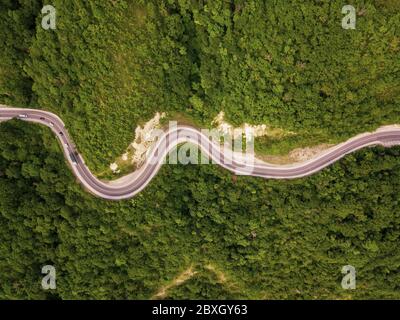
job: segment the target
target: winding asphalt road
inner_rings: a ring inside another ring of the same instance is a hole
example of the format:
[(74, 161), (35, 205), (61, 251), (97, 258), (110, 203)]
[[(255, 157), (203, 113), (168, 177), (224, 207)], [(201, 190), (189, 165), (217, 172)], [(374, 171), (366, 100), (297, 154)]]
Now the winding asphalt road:
[(375, 132), (359, 135), (326, 151), (318, 156), (308, 161), (291, 165), (276, 165), (261, 163), (249, 157), (239, 157), (228, 149), (222, 149), (220, 145), (213, 143), (208, 137), (195, 128), (187, 126), (176, 126), (163, 133), (149, 152), (145, 163), (135, 172), (115, 181), (105, 182), (98, 179), (92, 174), (85, 164), (83, 159), (77, 150), (67, 131), (63, 122), (57, 115), (43, 110), (20, 108), (14, 108), (0, 105), (0, 121), (5, 121), (15, 118), (48, 126), (60, 140), (65, 157), (69, 163), (74, 174), (83, 186), (93, 194), (102, 198), (114, 200), (126, 199), (132, 197), (145, 188), (159, 170), (168, 154), (174, 150), (177, 145), (183, 142), (190, 142), (199, 146), (204, 154), (206, 155), (215, 163), (239, 175), (248, 175), (273, 179), (289, 179), (307, 176), (323, 169), (347, 154), (368, 146), (383, 145), (388, 147), (400, 144), (400, 127), (392, 126), (380, 129)]

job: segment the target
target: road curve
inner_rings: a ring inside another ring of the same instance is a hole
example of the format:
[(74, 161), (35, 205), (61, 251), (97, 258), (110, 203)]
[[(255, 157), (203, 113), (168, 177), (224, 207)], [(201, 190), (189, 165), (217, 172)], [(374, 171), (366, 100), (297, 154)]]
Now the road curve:
[(239, 157), (227, 149), (222, 149), (220, 145), (213, 143), (208, 137), (198, 130), (189, 126), (177, 126), (166, 131), (157, 141), (149, 152), (146, 161), (138, 170), (122, 179), (108, 182), (101, 181), (92, 174), (85, 164), (83, 159), (78, 152), (69, 135), (62, 120), (55, 114), (42, 110), (22, 108), (16, 108), (0, 105), (0, 122), (16, 118), (26, 121), (37, 123), (47, 126), (53, 131), (60, 141), (64, 154), (72, 169), (73, 173), (84, 187), (95, 195), (105, 199), (116, 200), (131, 198), (145, 188), (161, 167), (167, 155), (174, 150), (177, 145), (183, 142), (190, 142), (199, 146), (204, 154), (217, 164), (239, 175), (247, 175), (273, 179), (290, 179), (308, 176), (332, 164), (347, 154), (368, 146), (379, 145), (390, 146), (400, 144), (400, 127), (388, 127), (372, 133), (363, 134), (353, 138), (330, 149), (318, 156), (308, 161), (291, 165), (284, 165), (280, 166), (271, 164), (261, 163), (248, 158)]

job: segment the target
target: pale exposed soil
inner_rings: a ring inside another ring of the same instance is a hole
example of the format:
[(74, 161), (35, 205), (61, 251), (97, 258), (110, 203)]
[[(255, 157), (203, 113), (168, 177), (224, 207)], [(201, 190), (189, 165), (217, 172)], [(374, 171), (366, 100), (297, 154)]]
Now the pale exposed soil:
[(273, 137), (280, 137), (288, 135), (295, 134), (295, 133), (283, 130), (284, 129), (270, 127), (264, 124), (258, 125), (252, 125), (245, 123), (239, 127), (234, 127), (230, 124), (224, 120), (225, 116), (224, 112), (222, 110), (214, 119), (212, 123), (215, 125), (218, 130), (224, 134), (232, 135), (235, 138), (241, 134), (251, 132), (254, 137), (266, 136)]
[(221, 271), (216, 269), (213, 265), (209, 264), (205, 266), (205, 268), (213, 272), (217, 276), (219, 283), (225, 283), (227, 280), (227, 278), (225, 274)]
[[(126, 167), (130, 165), (137, 168), (145, 161), (147, 152), (154, 141), (151, 137), (150, 133), (155, 129), (160, 129), (160, 120), (166, 116), (166, 113), (157, 112), (154, 117), (147, 122), (142, 126), (138, 126), (135, 131), (135, 140), (130, 144), (125, 153), (118, 158), (115, 162), (110, 165), (111, 171), (117, 175), (120, 171), (120, 167)], [(239, 127), (234, 127), (223, 119), (225, 116), (222, 110), (214, 119), (212, 123), (221, 134), (232, 136), (234, 139), (243, 134), (247, 134), (251, 133), (253, 137), (267, 136), (277, 138), (282, 138), (296, 133), (282, 129), (270, 127), (264, 124), (260, 125), (250, 125), (246, 123)], [(256, 155), (255, 161), (261, 163), (267, 163), (280, 165), (284, 164), (288, 165), (309, 160), (323, 153), (334, 145), (328, 144), (321, 144), (316, 146), (301, 148), (297, 148), (284, 155)], [(385, 125), (377, 130), (385, 130)]]
[(138, 126), (135, 130), (135, 138), (133, 142), (129, 145), (125, 153), (118, 158), (115, 162), (110, 165), (110, 168), (113, 173), (119, 173), (118, 167), (130, 164), (136, 167), (140, 166), (146, 158), (146, 153), (149, 149), (153, 142), (153, 139), (151, 139), (150, 133), (155, 129), (160, 127), (160, 120), (165, 117), (166, 114), (157, 112), (154, 117), (147, 122), (142, 126)]
[[(157, 292), (150, 299), (164, 299), (167, 295), (169, 290), (184, 283), (198, 273), (198, 271), (195, 271), (192, 263), (189, 268), (185, 270), (176, 277), (169, 283), (159, 288)], [(206, 264), (205, 268), (213, 273), (217, 276), (218, 282), (225, 285), (228, 281), (227, 277), (222, 271), (218, 270), (215, 266), (211, 264)], [(233, 288), (233, 284), (228, 286)]]
[(153, 295), (151, 299), (160, 299), (164, 298), (167, 294), (168, 290), (181, 284), (193, 277), (197, 272), (193, 270), (193, 265), (191, 265), (191, 266), (180, 274), (175, 278), (168, 284), (164, 286), (163, 286), (158, 290), (156, 294)]
[(257, 158), (266, 162), (273, 164), (292, 164), (309, 160), (312, 158), (317, 156), (328, 149), (334, 145), (328, 144), (321, 144), (316, 146), (310, 147), (301, 148), (297, 148), (285, 155), (257, 155)]

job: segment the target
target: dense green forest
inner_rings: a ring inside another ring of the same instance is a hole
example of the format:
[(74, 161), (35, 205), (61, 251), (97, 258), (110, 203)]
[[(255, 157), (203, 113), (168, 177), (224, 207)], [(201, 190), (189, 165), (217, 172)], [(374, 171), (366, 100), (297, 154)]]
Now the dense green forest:
[[(112, 202), (94, 198), (79, 186), (66, 166), (56, 139), (48, 129), (16, 120), (0, 125), (0, 284), (0, 298), (61, 298), (65, 299), (88, 298), (150, 298), (188, 268), (192, 268), (194, 274), (181, 284), (168, 289), (164, 298), (254, 298), (258, 299), (295, 298), (400, 298), (400, 209), (400, 148), (385, 149), (377, 148), (360, 151), (309, 178), (290, 181), (274, 181), (233, 175), (217, 166), (181, 165), (165, 165), (159, 174), (143, 192), (131, 200)], [(41, 267), (46, 264), (55, 265), (57, 272), (57, 289), (46, 291), (41, 288)], [(357, 269), (357, 290), (343, 290), (340, 285), (342, 277), (341, 268), (349, 263)]]
[(257, 0), (205, 1), (178, 0), (158, 1), (110, 1), (94, 2), (81, 0), (67, 1), (56, 0), (52, 2), (57, 11), (57, 30), (41, 29), (41, 2), (32, 0), (1, 0), (2, 34), (3, 42), (0, 95), (3, 103), (44, 108), (61, 115), (90, 167), (98, 173), (123, 152), (132, 140), (135, 125), (152, 117), (156, 111), (168, 111), (172, 115), (178, 113), (207, 128), (220, 110), (225, 111), (227, 120), (236, 125), (243, 123), (264, 124), (297, 133), (297, 137), (284, 141), (260, 139), (258, 151), (284, 152), (298, 146), (337, 142), (380, 125), (400, 122), (400, 2), (395, 0), (365, 0), (351, 1), (358, 11), (356, 30), (344, 30), (341, 25), (343, 1), (322, 0), (304, 1)]
[[(132, 298), (278, 299), (325, 299), (400, 298), (400, 147), (366, 149), (348, 156), (332, 166), (308, 178), (286, 181), (275, 181), (233, 175), (217, 166), (165, 165), (147, 188), (132, 200), (113, 202), (94, 198), (77, 183), (66, 164), (56, 139), (47, 128), (15, 120), (0, 124), (0, 299), (117, 299)], [(400, 123), (400, 2), (396, 0), (350, 0), (357, 9), (357, 30), (343, 30), (341, 25), (343, 1), (335, 0), (260, 0), (201, 1), (183, 0), (113, 1), (55, 0), (51, 3), (57, 10), (57, 30), (45, 30), (40, 27), (42, 0), (0, 0), (0, 104), (48, 109), (61, 116), (89, 167), (97, 173), (105, 169), (133, 140), (134, 127), (161, 111), (187, 118), (200, 126), (210, 126), (213, 119), (222, 109), (231, 123), (264, 124), (298, 133), (284, 140), (260, 139), (255, 147), (261, 152), (288, 152), (292, 147), (339, 141), (384, 124)], [(41, 266), (53, 264), (57, 271), (57, 289), (46, 291), (41, 288)], [(350, 264), (357, 269), (357, 290), (342, 290), (341, 267)]]

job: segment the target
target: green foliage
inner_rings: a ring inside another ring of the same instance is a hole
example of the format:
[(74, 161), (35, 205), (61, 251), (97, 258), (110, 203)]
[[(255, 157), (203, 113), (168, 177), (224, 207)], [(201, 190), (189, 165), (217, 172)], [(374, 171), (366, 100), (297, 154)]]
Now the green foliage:
[[(263, 123), (293, 131), (308, 132), (310, 136), (316, 134), (325, 136), (326, 142), (336, 142), (360, 132), (370, 130), (382, 124), (399, 122), (398, 105), (400, 101), (400, 42), (400, 10), (393, 10), (389, 13), (381, 10), (374, 5), (374, 1), (353, 1), (354, 6), (358, 9), (357, 30), (343, 30), (341, 26), (341, 12), (342, 2), (329, 0), (317, 1), (272, 1), (234, 1), (228, 2), (214, 1), (192, 10), (194, 23), (199, 43), (198, 48), (200, 82), (195, 93), (196, 101), (202, 101), (202, 108), (211, 118), (222, 108), (230, 121), (235, 124), (246, 122), (258, 124)], [(194, 111), (198, 113), (197, 104), (193, 103)]]
[[(234, 176), (216, 166), (164, 166), (153, 182), (134, 199), (114, 203), (94, 198), (78, 185), (68, 169), (55, 139), (48, 129), (17, 121), (0, 124), (0, 298), (63, 299), (99, 299), (150, 298), (193, 264), (197, 274), (167, 291), (165, 298), (251, 298), (258, 299), (399, 298), (400, 238), (400, 148), (362, 150), (309, 178), (287, 181), (276, 181)], [(0, 103), (40, 107), (61, 115), (91, 169), (100, 172), (132, 142), (134, 128), (157, 111), (165, 111), (206, 127), (222, 109), (232, 124), (261, 123), (297, 133), (284, 139), (259, 139), (257, 150), (277, 154), (299, 147), (324, 142), (336, 142), (384, 124), (399, 122), (400, 84), (400, 14), (398, 0), (352, 0), (358, 13), (356, 30), (342, 30), (341, 25), (343, 2), (338, 0), (283, 1), (269, 0), (193, 1), (189, 0), (147, 1), (52, 1), (57, 10), (57, 30), (44, 30), (40, 27), (42, 0), (0, 0)], [(357, 291), (344, 291), (340, 286), (342, 265), (355, 265), (357, 272)], [(57, 268), (57, 291), (41, 290), (41, 267), (47, 263)], [(219, 274), (207, 268), (210, 264), (224, 274), (224, 282)]]
[(286, 155), (291, 151), (296, 148), (302, 148), (312, 146), (316, 144), (324, 143), (329, 142), (333, 142), (329, 139), (325, 139), (327, 138), (321, 133), (317, 133), (311, 134), (306, 132), (302, 134), (297, 134), (280, 137), (269, 137), (267, 136), (257, 137), (254, 144), (256, 153), (258, 154), (279, 155)]
[[(400, 122), (398, 107), (400, 100), (400, 14), (397, 1), (385, 0), (352, 1), (358, 12), (356, 30), (344, 30), (341, 26), (343, 1), (319, 0), (305, 1), (191, 1), (187, 0), (155, 1), (109, 1), (95, 4), (85, 1), (56, 1), (52, 4), (57, 8), (57, 30), (43, 30), (40, 26), (40, 1), (21, 1), (19, 6), (7, 1), (1, 12), (4, 38), (0, 86), (1, 101), (21, 105), (32, 100), (32, 104), (61, 114), (91, 169), (101, 173), (133, 140), (134, 129), (137, 124), (152, 117), (156, 111), (168, 111), (172, 114), (180, 113), (208, 127), (219, 111), (224, 110), (229, 121), (236, 125), (246, 122), (254, 124), (263, 123), (307, 136), (308, 145), (321, 141), (334, 143), (385, 124)], [(259, 150), (269, 150), (268, 146), (261, 146)]]
[(57, 31), (50, 31), (37, 27), (36, 37), (30, 50), (30, 60), (24, 68), (34, 81), (33, 90), (38, 96), (38, 103), (40, 107), (54, 112), (62, 116), (91, 168), (98, 170), (104, 169), (104, 165), (111, 162), (117, 155), (121, 154), (133, 139), (134, 128), (140, 120), (152, 117), (155, 111), (161, 109), (176, 109), (185, 104), (190, 90), (187, 79), (190, 72), (190, 65), (183, 45), (178, 45), (176, 39), (183, 36), (184, 28), (178, 16), (168, 14), (165, 8), (150, 4), (145, 6), (124, 1), (112, 2), (108, 1), (95, 4), (85, 1), (54, 1), (53, 5), (57, 8)]
[(193, 300), (202, 299), (228, 300), (239, 299), (245, 299), (246, 297), (241, 288), (227, 284), (223, 281), (220, 280), (216, 274), (200, 266), (196, 271), (196, 274), (182, 284), (168, 290), (167, 295), (165, 298), (170, 300), (189, 299)]
[(31, 89), (32, 81), (23, 70), (24, 63), (29, 56), (29, 49), (35, 28), (35, 17), (40, 11), (40, 7), (41, 1), (29, 0), (21, 0), (17, 1), (7, 0), (0, 0), (0, 33), (1, 37), (0, 46), (0, 99), (1, 103), (21, 106), (27, 106), (30, 102), (32, 94)]
[[(148, 299), (191, 265), (195, 265), (195, 275), (167, 292), (166, 298), (249, 298), (262, 299), (291, 298), (295, 299), (336, 298), (399, 298), (400, 236), (400, 148), (384, 149), (379, 147), (358, 152), (315, 175), (308, 178), (289, 181), (274, 181), (241, 176), (236, 177), (216, 166), (166, 165), (146, 189), (132, 200), (112, 202), (94, 198), (78, 186), (66, 166), (56, 140), (48, 130), (35, 125), (14, 121), (0, 125), (0, 181), (0, 298), (118, 299), (133, 298)], [(51, 264), (57, 268), (57, 289), (48, 293), (40, 289), (41, 266)], [(342, 265), (355, 265), (357, 272), (357, 290), (347, 291), (340, 287)], [(210, 264), (216, 267), (218, 273), (206, 268)], [(226, 281), (221, 281), (218, 271), (223, 273)]]

